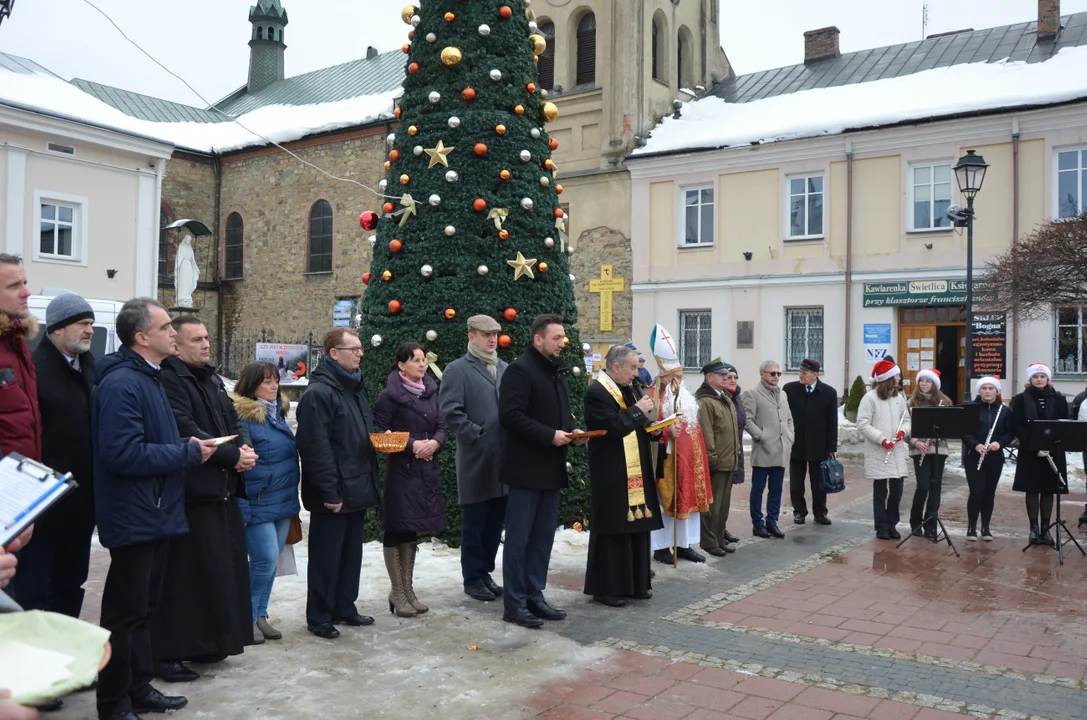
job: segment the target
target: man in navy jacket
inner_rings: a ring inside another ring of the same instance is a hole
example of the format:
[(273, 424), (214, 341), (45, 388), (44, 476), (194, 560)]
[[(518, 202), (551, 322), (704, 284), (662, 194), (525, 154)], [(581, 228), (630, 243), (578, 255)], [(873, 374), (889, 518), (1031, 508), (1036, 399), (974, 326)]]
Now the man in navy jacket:
[(165, 571), (169, 538), (188, 532), (184, 506), (185, 471), (206, 462), (216, 448), (213, 440), (181, 439), (161, 378), (161, 362), (174, 354), (176, 333), (166, 308), (155, 299), (137, 298), (126, 302), (116, 319), (116, 330), (124, 347), (96, 363), (97, 386), (92, 414), (96, 518), (100, 541), (112, 554), (104, 589), (100, 625), (111, 631), (112, 659), (100, 675), (97, 697), (99, 720), (137, 720), (136, 712), (160, 712), (179, 709), (188, 703), (185, 697), (167, 697), (150, 685), (154, 669), (148, 617), (158, 601)]

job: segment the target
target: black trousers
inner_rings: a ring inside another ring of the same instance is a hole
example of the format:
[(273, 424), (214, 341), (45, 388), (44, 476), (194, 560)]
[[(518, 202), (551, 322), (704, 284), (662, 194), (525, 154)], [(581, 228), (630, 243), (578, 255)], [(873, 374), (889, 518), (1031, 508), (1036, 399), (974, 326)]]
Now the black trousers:
[(877, 532), (881, 530), (889, 531), (897, 525), (900, 519), (899, 508), (902, 495), (904, 478), (882, 478), (873, 480), (873, 501), (874, 525)]
[(312, 626), (338, 621), (357, 614), (355, 603), (359, 592), (366, 511), (362, 510), (348, 513), (313, 513), (310, 517), (306, 620)]
[(504, 524), (508, 498), (501, 496), (481, 502), (462, 506), (461, 561), (463, 581), (465, 585), (473, 585), (481, 582), (484, 577), (494, 571), (497, 552), (501, 541), (501, 535)]
[(110, 549), (111, 561), (104, 587), (101, 609), (101, 626), (111, 632), (111, 660), (99, 676), (97, 692), (97, 706), (100, 714), (131, 710), (131, 697), (142, 695), (152, 680), (154, 669), (149, 617), (158, 604), (166, 570), (169, 539)]
[(978, 517), (980, 513), (982, 528), (988, 528), (993, 512), (997, 488), (1004, 464), (1002, 451), (987, 457), (979, 471), (975, 458), (972, 454), (964, 459), (967, 480), (969, 488), (969, 494), (967, 503), (968, 525), (970, 529), (976, 529)]
[[(916, 479), (916, 487), (910, 513), (910, 529), (918, 528), (925, 519), (939, 511), (941, 499), (942, 479), (946, 457), (936, 454), (929, 454), (923, 458), (919, 456), (914, 456), (913, 461)], [(925, 532), (935, 532), (936, 523), (933, 519), (925, 523)]]
[(827, 502), (827, 494), (820, 490), (821, 471), (819, 462), (806, 461), (802, 459), (791, 459), (789, 467), (790, 477), (790, 492), (794, 515), (798, 515), (806, 517), (808, 513), (805, 495), (805, 473), (808, 477), (812, 493), (812, 512), (814, 516), (819, 517), (828, 515)]
[(39, 523), (35, 529), (33, 541), (17, 554), (19, 562), (18, 572), (11, 581), (7, 592), (26, 610), (43, 610), (78, 618), (81, 612), (85, 592), (83, 586), (88, 577), (91, 542), (94, 529), (94, 518), (92, 514), (86, 517), (74, 518), (65, 523)]
[(504, 606), (506, 610), (513, 611), (526, 607), (529, 602), (536, 603), (543, 602), (550, 559), (553, 546), (559, 503), (559, 490), (532, 490), (510, 487), (507, 504), (506, 539), (503, 549)]

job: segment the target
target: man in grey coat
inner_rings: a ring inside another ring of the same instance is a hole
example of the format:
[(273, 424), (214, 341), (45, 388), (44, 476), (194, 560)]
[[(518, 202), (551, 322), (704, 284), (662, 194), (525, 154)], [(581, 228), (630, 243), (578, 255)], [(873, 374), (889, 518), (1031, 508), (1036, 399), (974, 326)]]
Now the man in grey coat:
[(500, 382), (508, 364), (497, 357), (497, 336), (502, 326), (494, 319), (484, 314), (468, 318), (468, 351), (466, 355), (450, 363), (444, 371), (440, 391), (441, 408), (448, 429), (456, 438), (456, 462), (459, 502), (462, 507), (461, 565), (465, 593), (476, 600), (491, 601), (502, 594), (502, 588), (492, 579), (505, 516), (508, 490), (499, 478), (499, 461), (502, 443), (498, 402)]
[[(746, 415), (745, 430), (752, 438), (752, 485), (750, 495), (750, 511), (754, 536), (784, 538), (778, 522), (785, 469), (789, 459), (794, 438), (793, 420), (788, 401), (780, 386), (780, 364), (768, 359), (760, 365), (761, 381), (755, 388), (743, 392), (742, 402)], [(765, 519), (762, 510), (762, 497), (768, 484)]]

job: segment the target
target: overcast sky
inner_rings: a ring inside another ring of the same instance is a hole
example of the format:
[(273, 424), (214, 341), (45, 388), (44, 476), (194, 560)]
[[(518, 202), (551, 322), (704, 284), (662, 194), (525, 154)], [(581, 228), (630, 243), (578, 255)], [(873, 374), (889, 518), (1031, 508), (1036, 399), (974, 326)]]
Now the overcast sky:
[[(721, 44), (738, 74), (798, 63), (803, 59), (803, 31), (831, 25), (841, 28), (841, 51), (846, 52), (921, 39), (923, 0), (721, 0)], [(30, 58), (66, 79), (79, 77), (185, 103), (203, 105), (195, 95), (128, 44), (109, 23), (82, 0), (16, 0), (12, 16), (0, 25), (0, 51)], [(142, 46), (213, 102), (246, 83), (247, 76), (250, 0), (93, 0)], [(408, 31), (398, 13), (407, 0), (282, 0), (288, 12), (286, 72), (290, 76), (363, 57), (369, 44), (383, 51), (398, 48)], [(929, 0), (928, 34), (971, 28), (976, 29), (1033, 20), (1037, 11), (1037, 0)], [(1062, 0), (1062, 14), (1087, 10), (1087, 0)], [(538, 7), (546, 7), (546, 0), (535, 0)]]

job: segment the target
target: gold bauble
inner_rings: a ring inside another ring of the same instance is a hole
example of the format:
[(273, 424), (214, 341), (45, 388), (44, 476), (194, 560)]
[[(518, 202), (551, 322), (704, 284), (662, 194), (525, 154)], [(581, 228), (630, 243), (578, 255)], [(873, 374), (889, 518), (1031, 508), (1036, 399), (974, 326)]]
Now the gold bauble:
[(545, 102), (540, 109), (545, 121), (550, 122), (555, 120), (559, 113), (557, 106), (551, 102)]
[(463, 57), (462, 51), (458, 48), (450, 46), (443, 49), (441, 53), (441, 59), (443, 64), (450, 67), (458, 65), (461, 61)]
[(413, 18), (417, 11), (417, 8), (413, 5), (404, 5), (401, 11), (401, 18), (404, 23), (410, 25)]
[(533, 53), (538, 56), (543, 54), (546, 50), (547, 45), (546, 38), (543, 36), (538, 34), (534, 34), (529, 37), (529, 39), (533, 46)]
[(402, 174), (399, 179), (401, 183), (401, 184), (405, 185), (409, 184), (410, 180), (410, 176), (407, 174)]
[(392, 280), (393, 276), (392, 272), (388, 270), (387, 270), (382, 273), (383, 280), (387, 282)]

